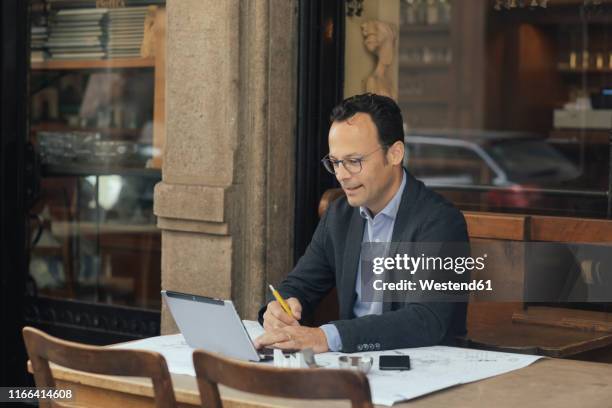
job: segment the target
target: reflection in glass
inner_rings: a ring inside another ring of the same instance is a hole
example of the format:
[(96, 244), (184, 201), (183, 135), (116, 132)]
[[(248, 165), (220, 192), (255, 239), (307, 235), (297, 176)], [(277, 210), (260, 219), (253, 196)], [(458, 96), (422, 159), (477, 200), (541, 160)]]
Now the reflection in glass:
[(42, 296), (160, 310), (160, 235), (153, 212), (153, 187), (161, 178), (161, 147), (163, 143), (163, 107), (155, 99), (156, 90), (164, 87), (162, 71), (155, 68), (163, 65), (158, 48), (164, 46), (164, 0), (134, 0), (118, 2), (47, 0), (31, 0), (30, 138), (39, 155), (41, 163), (41, 196), (31, 209), (31, 233), (30, 270), (32, 291)]
[(37, 213), (39, 233), (32, 244), (30, 271), (36, 287), (39, 293), (82, 300), (152, 308), (159, 308), (159, 291), (160, 259), (159, 232), (156, 227), (153, 211), (153, 189), (160, 176), (153, 174), (146, 177), (118, 175), (50, 178), (43, 182), (42, 199), (33, 210)]
[[(612, 4), (588, 2), (538, 2), (538, 7), (530, 7), (528, 2), (481, 2), (482, 10), (464, 1), (443, 2), (414, 0), (400, 3), (399, 68), (399, 103), (405, 120), (408, 166), (417, 176), (452, 200), (463, 209), (604, 218), (611, 216), (610, 143), (609, 133), (612, 129), (612, 72), (610, 68)], [(453, 4), (447, 20), (439, 19), (442, 4)]]

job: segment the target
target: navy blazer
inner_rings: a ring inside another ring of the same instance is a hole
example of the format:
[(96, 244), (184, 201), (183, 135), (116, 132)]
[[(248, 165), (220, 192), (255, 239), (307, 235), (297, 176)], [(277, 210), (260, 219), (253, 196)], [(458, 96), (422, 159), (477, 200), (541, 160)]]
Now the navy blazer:
[[(427, 346), (439, 344), (453, 344), (455, 336), (466, 334), (465, 323), (467, 306), (465, 302), (416, 303), (412, 302), (384, 302), (383, 315), (354, 316), (353, 309), (357, 294), (355, 290), (357, 271), (365, 223), (359, 212), (359, 208), (350, 207), (345, 196), (332, 203), (320, 221), (309, 245), (295, 267), (277, 289), (284, 298), (296, 297), (303, 306), (303, 316), (312, 313), (322, 298), (335, 286), (338, 294), (340, 320), (332, 322), (338, 329), (343, 345), (343, 352), (390, 349)], [(468, 242), (466, 223), (462, 213), (443, 197), (428, 188), (406, 171), (407, 179), (394, 225), (392, 242)], [(266, 306), (258, 313), (261, 321)]]

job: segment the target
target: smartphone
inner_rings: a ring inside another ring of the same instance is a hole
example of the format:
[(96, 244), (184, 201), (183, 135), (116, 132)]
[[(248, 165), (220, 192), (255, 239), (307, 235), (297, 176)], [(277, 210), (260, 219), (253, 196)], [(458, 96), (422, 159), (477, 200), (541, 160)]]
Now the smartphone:
[(379, 358), (379, 366), (380, 370), (410, 370), (410, 357), (407, 355), (380, 355)]

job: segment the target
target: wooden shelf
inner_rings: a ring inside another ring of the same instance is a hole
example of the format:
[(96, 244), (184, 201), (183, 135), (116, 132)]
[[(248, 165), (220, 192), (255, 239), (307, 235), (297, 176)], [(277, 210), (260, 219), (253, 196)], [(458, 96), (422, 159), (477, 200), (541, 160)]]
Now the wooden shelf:
[(582, 331), (555, 327), (535, 326), (520, 324), (505, 323), (493, 325), (474, 325), (468, 329), (468, 342), (466, 346), (477, 348), (483, 348), (494, 351), (505, 352), (516, 352), (526, 354), (536, 354), (556, 358), (566, 358), (591, 350), (598, 350), (612, 345), (612, 335), (608, 333)]
[[(51, 231), (54, 237), (63, 238), (69, 237), (77, 233), (81, 235), (135, 235), (149, 234), (159, 236), (161, 231), (155, 224), (144, 223), (136, 224), (131, 224), (124, 222), (111, 222), (99, 223), (88, 221), (53, 221), (51, 225)], [(111, 241), (106, 245), (112, 245)]]
[[(585, 2), (582, 0), (556, 0), (553, 2), (549, 3), (549, 7), (552, 6), (556, 7), (569, 6), (583, 6)], [(601, 7), (606, 6), (603, 3), (598, 6)]]
[[(165, 143), (165, 105), (166, 25), (166, 17), (165, 8), (159, 7), (155, 9), (154, 25), (152, 32), (154, 37), (153, 49), (149, 50), (145, 58), (138, 57), (134, 58), (116, 58), (97, 60), (50, 60), (39, 62), (31, 62), (31, 72), (51, 71), (110, 70), (149, 68), (152, 70), (154, 83), (153, 90), (153, 134), (152, 141), (153, 147), (162, 153)], [(130, 129), (111, 128), (107, 129), (99, 129), (100, 132), (115, 138), (137, 139), (140, 135), (140, 129)], [(36, 131), (47, 130), (56, 130), (93, 131), (98, 131), (98, 129), (80, 129), (60, 124), (56, 124), (49, 127), (45, 126), (33, 126), (32, 130)], [(162, 154), (151, 157), (151, 167), (159, 170), (162, 166)], [(96, 168), (94, 172), (101, 174), (114, 174), (118, 171), (125, 171), (120, 169), (108, 168), (100, 169)], [(83, 173), (82, 168), (74, 169), (74, 174), (79, 175)], [(53, 170), (50, 175), (60, 175)], [(67, 175), (71, 174), (73, 170), (68, 170)], [(54, 75), (60, 75), (64, 73), (55, 73)]]
[(504, 8), (499, 11), (495, 11), (494, 16), (497, 16), (507, 23), (513, 22), (523, 24), (552, 25), (599, 25), (603, 28), (609, 24), (609, 20), (608, 13), (610, 9), (609, 4), (603, 4), (592, 9), (600, 11), (597, 13), (587, 13), (582, 19), (578, 12), (578, 7), (585, 4), (583, 0), (571, 0), (567, 1), (561, 0), (557, 0), (554, 2), (550, 2), (548, 8), (542, 8), (538, 7), (532, 8), (527, 7), (508, 10)]
[(42, 132), (83, 132), (100, 133), (105, 135), (109, 135), (114, 138), (125, 138), (134, 139), (140, 137), (142, 130), (141, 128), (98, 128), (86, 128), (74, 127), (59, 123), (54, 123), (50, 122), (48, 123), (39, 124), (31, 126), (31, 130), (33, 133)]
[(75, 177), (98, 176), (114, 175), (127, 176), (135, 176), (142, 177), (161, 178), (161, 170), (157, 168), (131, 167), (125, 167), (118, 165), (91, 165), (86, 163), (80, 164), (71, 163), (63, 165), (47, 164), (42, 166), (42, 175), (45, 177)]
[(559, 72), (563, 73), (572, 74), (612, 74), (612, 68), (604, 68), (600, 69), (594, 68), (570, 68), (568, 64), (558, 64), (557, 68)]
[(153, 68), (155, 65), (155, 58), (124, 58), (120, 59), (86, 60), (51, 60), (40, 62), (34, 62), (30, 65), (32, 70), (67, 70), (90, 69), (106, 69), (129, 68)]
[(568, 143), (584, 143), (602, 145), (608, 145), (610, 134), (608, 130), (586, 129), (552, 129), (549, 134), (549, 141), (556, 141)]

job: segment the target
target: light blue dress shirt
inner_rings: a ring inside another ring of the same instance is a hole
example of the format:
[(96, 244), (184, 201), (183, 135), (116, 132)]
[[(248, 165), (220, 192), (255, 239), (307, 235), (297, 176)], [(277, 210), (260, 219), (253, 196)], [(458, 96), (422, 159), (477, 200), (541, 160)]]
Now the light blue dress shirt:
[[(360, 214), (366, 221), (362, 242), (376, 242), (387, 243), (391, 241), (395, 221), (406, 182), (406, 176), (402, 171), (402, 181), (397, 192), (382, 211), (372, 217), (371, 212), (365, 207), (359, 207)], [(353, 310), (354, 315), (357, 317), (368, 315), (381, 315), (383, 310), (383, 305), (381, 301), (375, 302), (366, 302), (362, 301), (361, 290), (361, 259), (358, 265), (356, 284), (356, 289), (357, 296)], [(326, 324), (319, 327), (324, 331), (327, 341), (328, 347), (330, 351), (340, 351), (342, 348), (342, 342), (338, 330), (334, 324)]]

